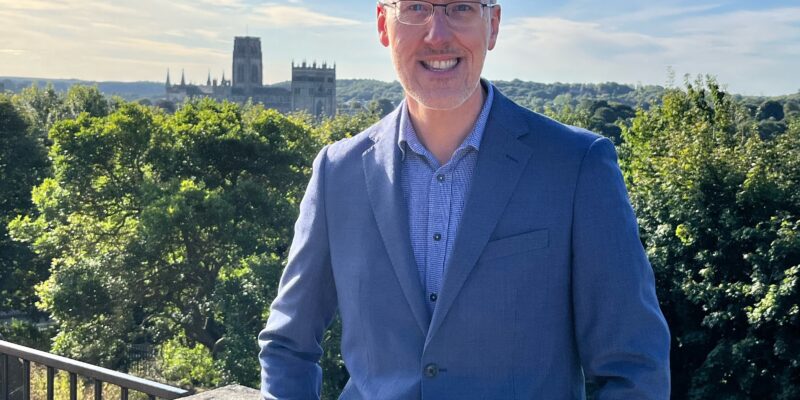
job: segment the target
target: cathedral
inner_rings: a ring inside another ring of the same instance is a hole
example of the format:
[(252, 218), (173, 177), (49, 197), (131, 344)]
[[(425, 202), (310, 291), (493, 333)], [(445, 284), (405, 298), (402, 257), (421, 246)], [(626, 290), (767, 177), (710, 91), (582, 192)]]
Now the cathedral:
[(166, 99), (173, 101), (181, 101), (187, 98), (208, 97), (215, 99), (243, 103), (251, 99), (256, 103), (261, 103), (267, 108), (271, 108), (283, 113), (295, 111), (305, 111), (317, 117), (333, 117), (336, 112), (336, 66), (329, 67), (326, 63), (319, 64), (302, 62), (298, 64), (292, 63), (292, 76), (290, 88), (264, 86), (261, 44), (259, 37), (235, 37), (233, 55), (232, 76), (230, 80), (226, 79), (224, 73), (220, 80), (212, 79), (210, 72), (205, 85), (187, 84), (182, 72), (180, 83), (172, 84), (168, 71), (166, 82)]

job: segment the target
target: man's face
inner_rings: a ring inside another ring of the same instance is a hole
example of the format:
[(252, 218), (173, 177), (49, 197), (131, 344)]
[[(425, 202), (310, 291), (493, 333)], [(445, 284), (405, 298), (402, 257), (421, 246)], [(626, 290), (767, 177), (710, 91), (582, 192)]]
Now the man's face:
[[(394, 65), (401, 83), (411, 101), (416, 101), (422, 106), (433, 109), (446, 110), (457, 108), (473, 95), (479, 86), (480, 77), (487, 52), (493, 49), (496, 42), (501, 14), (499, 5), (483, 9), (483, 18), (472, 26), (454, 28), (448, 23), (444, 8), (437, 6), (430, 21), (424, 25), (407, 25), (399, 22), (395, 16), (397, 9), (379, 4), (377, 8), (379, 37), (382, 44), (390, 48)], [(454, 1), (434, 1), (435, 4), (448, 4)]]

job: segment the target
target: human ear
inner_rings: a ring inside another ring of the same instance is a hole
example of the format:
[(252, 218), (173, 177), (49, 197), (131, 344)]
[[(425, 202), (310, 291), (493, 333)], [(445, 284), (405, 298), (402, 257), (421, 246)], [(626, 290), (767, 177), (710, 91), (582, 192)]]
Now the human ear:
[(488, 50), (493, 50), (496, 45), (497, 38), (499, 33), (499, 27), (502, 13), (501, 6), (498, 4), (490, 9), (491, 14), (490, 15), (490, 27), (491, 31), (490, 34)]
[(387, 27), (387, 17), (385, 7), (378, 3), (377, 8), (377, 27), (379, 35), (379, 42), (385, 47), (389, 47), (389, 41)]

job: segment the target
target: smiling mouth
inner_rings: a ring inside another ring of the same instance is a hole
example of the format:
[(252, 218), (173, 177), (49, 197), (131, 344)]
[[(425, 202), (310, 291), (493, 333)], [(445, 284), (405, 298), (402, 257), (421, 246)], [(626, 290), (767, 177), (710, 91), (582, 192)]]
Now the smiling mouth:
[(420, 62), (421, 65), (428, 70), (436, 72), (440, 72), (452, 70), (461, 62), (461, 58), (452, 58), (454, 59), (445, 60), (423, 61)]

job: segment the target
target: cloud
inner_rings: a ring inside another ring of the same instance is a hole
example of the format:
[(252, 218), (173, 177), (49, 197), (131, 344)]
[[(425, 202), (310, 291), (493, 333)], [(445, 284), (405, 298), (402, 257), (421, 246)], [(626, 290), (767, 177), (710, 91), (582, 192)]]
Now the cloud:
[(266, 4), (254, 10), (255, 20), (266, 24), (270, 27), (281, 28), (316, 27), (349, 26), (358, 25), (361, 23), (355, 20), (327, 15), (310, 10), (304, 7), (273, 4)]
[(27, 0), (23, 1), (15, 0), (0, 0), (0, 9), (13, 10), (47, 11), (52, 10), (65, 10), (69, 9), (69, 4), (44, 0)]
[(667, 78), (667, 69), (672, 66), (678, 74), (714, 74), (724, 83), (729, 83), (732, 90), (753, 94), (768, 93), (783, 94), (793, 92), (797, 88), (787, 87), (781, 83), (797, 82), (795, 71), (800, 70), (800, 61), (797, 56), (800, 40), (800, 7), (754, 11), (738, 11), (700, 17), (694, 16), (683, 16), (667, 23), (665, 29), (659, 33), (642, 33), (640, 29), (620, 29), (607, 24), (548, 17), (515, 19), (502, 26), (497, 48), (487, 61), (487, 71), (493, 79), (506, 79), (517, 78), (541, 81), (599, 82), (608, 81), (629, 82), (664, 82)]
[(645, 22), (674, 17), (684, 16), (707, 12), (719, 8), (719, 4), (709, 4), (705, 5), (700, 5), (684, 7), (678, 7), (650, 6), (646, 8), (631, 12), (619, 14), (602, 20), (605, 23), (617, 24), (624, 23)]
[(0, 54), (7, 54), (13, 56), (18, 56), (23, 54), (27, 51), (19, 49), (18, 49), (0, 49)]

